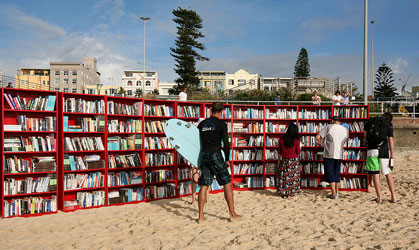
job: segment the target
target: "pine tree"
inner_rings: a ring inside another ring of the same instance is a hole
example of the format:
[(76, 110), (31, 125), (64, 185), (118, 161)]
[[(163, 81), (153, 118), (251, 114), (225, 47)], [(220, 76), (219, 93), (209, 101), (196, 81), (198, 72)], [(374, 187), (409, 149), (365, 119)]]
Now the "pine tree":
[(383, 62), (383, 64), (377, 68), (376, 79), (374, 82), (377, 85), (374, 89), (374, 96), (377, 97), (392, 97), (396, 96), (396, 89), (393, 84), (394, 81), (393, 76), (392, 69)]
[(306, 77), (310, 76), (310, 66), (309, 62), (308, 53), (306, 49), (304, 48), (303, 47), (300, 51), (297, 61), (295, 65), (294, 76), (297, 77)]
[(174, 9), (172, 12), (175, 17), (173, 20), (177, 25), (177, 37), (175, 41), (175, 48), (169, 48), (174, 53), (171, 53), (175, 60), (175, 72), (180, 76), (175, 80), (176, 84), (169, 92), (171, 94), (178, 94), (184, 87), (189, 85), (198, 87), (199, 83), (199, 78), (197, 77), (196, 64), (196, 60), (203, 61), (208, 61), (209, 59), (200, 55), (196, 50), (204, 50), (205, 46), (197, 40), (204, 37), (200, 30), (203, 26), (201, 17), (194, 11), (178, 7), (178, 9)]

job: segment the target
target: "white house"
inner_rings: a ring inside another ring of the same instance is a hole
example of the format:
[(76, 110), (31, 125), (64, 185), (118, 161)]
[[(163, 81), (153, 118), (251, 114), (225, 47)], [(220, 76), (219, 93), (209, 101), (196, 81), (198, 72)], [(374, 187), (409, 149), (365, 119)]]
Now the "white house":
[(144, 94), (151, 93), (154, 89), (158, 89), (159, 87), (158, 75), (156, 71), (145, 71), (144, 75), (144, 72), (140, 70), (125, 70), (122, 79), (122, 87), (126, 92), (126, 96), (135, 96), (136, 89), (142, 89)]

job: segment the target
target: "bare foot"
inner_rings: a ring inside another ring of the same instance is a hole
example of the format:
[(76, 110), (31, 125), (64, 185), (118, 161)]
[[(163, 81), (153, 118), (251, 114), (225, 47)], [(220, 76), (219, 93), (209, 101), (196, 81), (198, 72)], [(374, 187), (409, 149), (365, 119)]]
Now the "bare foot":
[(229, 220), (231, 221), (229, 222), (232, 222), (240, 220), (243, 218), (242, 216), (235, 213), (234, 215), (231, 215)]
[(197, 222), (200, 224), (201, 223), (202, 223), (206, 222), (206, 218), (204, 217), (200, 218), (202, 217), (198, 218)]

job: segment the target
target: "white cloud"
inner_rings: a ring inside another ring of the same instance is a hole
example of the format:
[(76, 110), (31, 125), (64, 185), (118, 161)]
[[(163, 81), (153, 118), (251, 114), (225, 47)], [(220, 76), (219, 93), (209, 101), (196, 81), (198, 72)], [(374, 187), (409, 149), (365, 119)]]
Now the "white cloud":
[(389, 66), (395, 74), (406, 73), (407, 70), (409, 65), (407, 61), (401, 58), (398, 58), (394, 60), (390, 60), (388, 63)]
[(92, 6), (92, 10), (97, 13), (102, 13), (101, 17), (104, 21), (108, 21), (108, 19), (111, 24), (115, 24), (121, 17), (125, 15), (124, 6), (124, 0), (99, 0)]

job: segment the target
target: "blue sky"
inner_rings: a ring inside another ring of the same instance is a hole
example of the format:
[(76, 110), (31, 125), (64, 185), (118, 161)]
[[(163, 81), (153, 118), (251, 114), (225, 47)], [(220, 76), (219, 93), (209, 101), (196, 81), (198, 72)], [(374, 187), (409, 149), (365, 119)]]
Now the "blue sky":
[[(293, 75), (293, 68), (299, 51), (303, 46), (308, 50), (312, 76), (331, 78), (341, 76), (343, 81), (353, 81), (361, 87), (362, 81), (363, 18), (363, 0), (256, 0), (250, 1), (206, 0), (148, 0), (144, 1), (120, 0), (75, 1), (53, 0), (20, 0), (8, 1), (0, 0), (0, 68), (4, 74), (14, 76), (18, 67), (49, 67), (50, 61), (72, 61), (81, 62), (83, 57), (97, 57), (103, 83), (113, 84), (119, 84), (124, 69), (143, 69), (143, 22), (138, 18), (146, 15), (152, 19), (147, 22), (146, 35), (146, 51), (147, 69), (156, 70), (162, 82), (172, 82), (177, 77), (173, 69), (174, 62), (170, 54), (170, 47), (174, 44), (176, 29), (171, 11), (179, 6), (195, 10), (203, 19), (203, 32), (206, 37), (202, 41), (207, 48), (202, 54), (210, 58), (209, 62), (198, 62), (198, 70), (223, 70), (231, 74), (241, 68), (265, 76), (289, 77)], [(399, 88), (409, 75), (408, 90), (413, 85), (419, 85), (419, 0), (369, 0), (369, 19), (375, 19), (374, 30), (374, 57), (375, 69), (384, 61), (393, 69), (395, 84)], [(369, 58), (372, 51), (369, 47)]]

